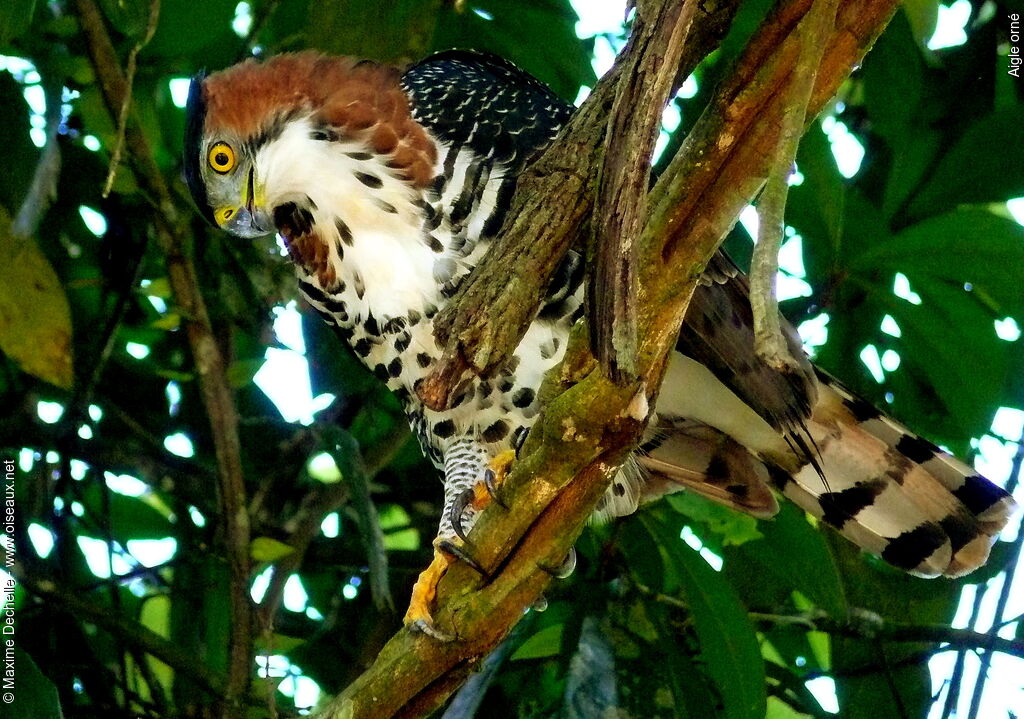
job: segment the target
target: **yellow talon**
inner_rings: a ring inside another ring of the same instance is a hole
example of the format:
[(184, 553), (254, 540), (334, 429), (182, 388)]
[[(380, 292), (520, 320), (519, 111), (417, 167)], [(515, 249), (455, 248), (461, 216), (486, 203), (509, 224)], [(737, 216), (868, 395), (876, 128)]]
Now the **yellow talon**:
[(454, 559), (435, 547), (432, 562), (419, 576), (414, 586), (409, 607), (403, 620), (405, 625), (414, 628), (442, 641), (451, 641), (452, 637), (440, 631), (434, 626), (431, 611), (434, 600), (436, 596), (438, 583), (444, 575)]
[[(419, 576), (414, 586), (409, 607), (403, 620), (405, 625), (443, 641), (453, 641), (453, 637), (437, 629), (433, 623), (432, 610), (436, 597), (438, 584), (451, 565), (460, 558), (482, 574), (484, 570), (453, 540), (443, 540), (439, 538), (435, 540), (432, 562)], [(493, 501), (503, 505), (497, 494), (497, 490), (509, 473), (509, 469), (516, 456), (512, 449), (500, 453), (489, 461), (484, 480), (473, 485), (472, 498), (464, 498), (461, 503), (455, 505), (456, 516), (460, 517), (464, 508), (469, 505), (479, 512)]]

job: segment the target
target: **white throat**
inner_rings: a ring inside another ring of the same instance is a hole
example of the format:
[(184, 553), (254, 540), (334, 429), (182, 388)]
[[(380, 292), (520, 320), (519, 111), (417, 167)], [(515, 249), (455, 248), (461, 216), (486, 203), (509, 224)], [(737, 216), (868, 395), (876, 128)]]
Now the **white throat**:
[(424, 239), (421, 192), (384, 165), (384, 156), (373, 154), (362, 142), (314, 140), (316, 129), (307, 117), (287, 124), (280, 137), (261, 148), (256, 158), (256, 177), (266, 179), (264, 191), (268, 208), (291, 202), (310, 210), (318, 234), (327, 246), (330, 260), (339, 279), (345, 283), (344, 295), (350, 315), (367, 317), (371, 307), (378, 320), (404, 315), (411, 309), (422, 312), (425, 306), (442, 302), (434, 267), (443, 255), (434, 251)]

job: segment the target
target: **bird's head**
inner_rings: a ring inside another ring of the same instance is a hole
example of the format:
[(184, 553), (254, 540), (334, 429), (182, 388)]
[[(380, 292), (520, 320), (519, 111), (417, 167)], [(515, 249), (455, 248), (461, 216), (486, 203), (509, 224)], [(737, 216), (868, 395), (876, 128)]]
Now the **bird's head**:
[(412, 185), (425, 185), (432, 176), (436, 153), (435, 145), (411, 115), (407, 99), (399, 84), (398, 70), (377, 64), (307, 52), (277, 56), (261, 64), (250, 60), (207, 77), (201, 74), (192, 80), (186, 109), (184, 176), (197, 207), (210, 222), (237, 236), (251, 238), (277, 231), (297, 235), (293, 213), (281, 208), (316, 208), (315, 197), (324, 198), (329, 205), (341, 191), (338, 168), (330, 159), (354, 148), (379, 162), (381, 172)]
[(257, 180), (255, 146), (241, 135), (240, 128), (227, 126), (215, 121), (208, 123), (209, 103), (205, 96), (205, 77), (201, 74), (192, 80), (186, 107), (185, 177), (196, 205), (210, 222), (233, 234), (243, 237), (258, 237), (273, 231), (273, 225), (265, 202), (264, 183)]

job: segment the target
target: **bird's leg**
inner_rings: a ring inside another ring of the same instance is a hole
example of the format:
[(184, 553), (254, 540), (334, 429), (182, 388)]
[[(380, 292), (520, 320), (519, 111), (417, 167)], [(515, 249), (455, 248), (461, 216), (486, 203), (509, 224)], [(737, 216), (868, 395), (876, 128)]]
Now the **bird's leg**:
[(414, 586), (410, 603), (403, 621), (405, 625), (445, 642), (454, 640), (453, 636), (440, 630), (434, 625), (431, 610), (436, 597), (437, 585), (448, 569), (457, 559), (465, 559), (464, 555), (450, 552), (450, 541), (439, 536), (434, 541), (434, 550), (432, 562), (419, 576)]
[(409, 608), (404, 619), (404, 624), (443, 641), (449, 641), (454, 638), (434, 626), (431, 612), (439, 581), (455, 561), (463, 561), (484, 575), (484, 570), (466, 550), (467, 532), (479, 512), (490, 502), (483, 473), (488, 469), (487, 451), (470, 437), (456, 441), (446, 449), (444, 466), (445, 500), (437, 537), (434, 541), (434, 555), (431, 564), (420, 575), (414, 587)]

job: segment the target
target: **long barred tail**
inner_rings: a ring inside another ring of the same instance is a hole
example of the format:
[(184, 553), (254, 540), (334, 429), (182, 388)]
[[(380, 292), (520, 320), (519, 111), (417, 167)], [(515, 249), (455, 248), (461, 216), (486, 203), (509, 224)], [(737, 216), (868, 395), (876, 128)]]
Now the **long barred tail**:
[(921, 576), (960, 576), (984, 565), (995, 539), (1017, 506), (1010, 495), (952, 456), (887, 417), (823, 372), (817, 371), (816, 396), (810, 418), (785, 437), (696, 361), (676, 354), (670, 366), (657, 406), (658, 422), (636, 459), (645, 472), (638, 485), (622, 475), (616, 483), (627, 487), (618, 494), (644, 502), (681, 489), (691, 489), (711, 499), (759, 517), (777, 510), (769, 485), (861, 547), (882, 557), (892, 565)]
[(921, 576), (961, 576), (986, 563), (991, 546), (1017, 506), (1009, 494), (927, 440), (921, 438), (854, 395), (829, 376), (819, 373), (820, 393), (807, 428), (820, 454), (821, 473), (808, 462), (793, 473), (769, 464), (769, 471), (777, 488), (797, 504), (862, 547), (878, 555), (895, 566)]

